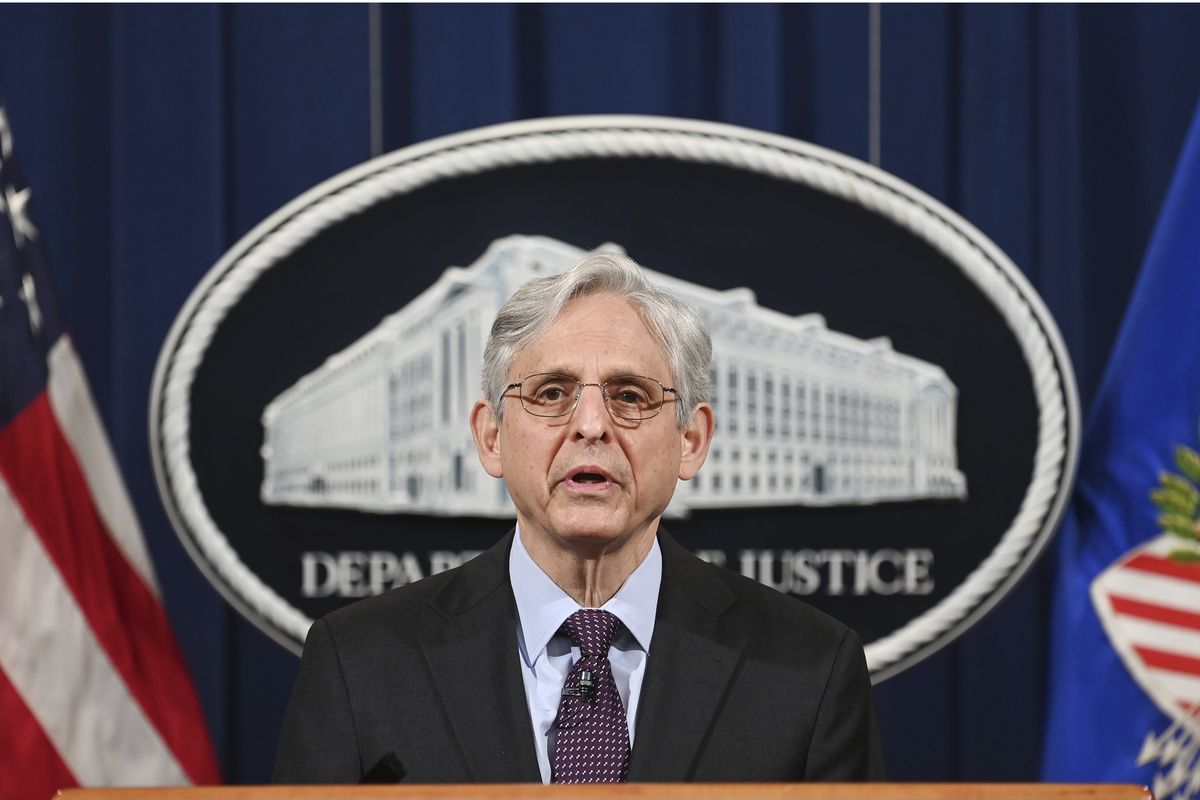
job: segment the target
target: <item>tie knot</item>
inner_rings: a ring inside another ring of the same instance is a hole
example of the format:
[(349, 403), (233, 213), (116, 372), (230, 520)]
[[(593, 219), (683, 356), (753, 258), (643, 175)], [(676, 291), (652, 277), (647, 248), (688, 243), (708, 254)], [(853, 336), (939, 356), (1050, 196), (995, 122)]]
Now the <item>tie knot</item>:
[(561, 629), (580, 649), (582, 657), (606, 657), (612, 641), (621, 623), (617, 617), (609, 612), (597, 609), (581, 609), (570, 616), (563, 624)]

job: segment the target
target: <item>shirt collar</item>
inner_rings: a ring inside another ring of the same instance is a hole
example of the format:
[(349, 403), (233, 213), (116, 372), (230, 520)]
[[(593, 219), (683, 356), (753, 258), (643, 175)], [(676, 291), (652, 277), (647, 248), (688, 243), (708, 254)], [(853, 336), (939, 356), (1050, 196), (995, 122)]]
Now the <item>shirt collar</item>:
[[(509, 572), (520, 624), (520, 638), (521, 654), (527, 666), (533, 665), (566, 619), (582, 607), (552, 581), (548, 575), (536, 564), (522, 544), (519, 526), (510, 551)], [(613, 597), (601, 607), (618, 617), (644, 651), (648, 653), (653, 632), (662, 573), (662, 559), (659, 544), (655, 536), (650, 551)]]

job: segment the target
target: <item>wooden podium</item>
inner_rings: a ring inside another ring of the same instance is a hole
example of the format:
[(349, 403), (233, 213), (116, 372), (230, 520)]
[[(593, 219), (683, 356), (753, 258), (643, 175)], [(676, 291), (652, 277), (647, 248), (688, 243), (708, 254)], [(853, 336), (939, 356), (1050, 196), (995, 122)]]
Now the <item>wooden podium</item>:
[(1149, 788), (1130, 784), (971, 783), (845, 783), (841, 784), (761, 783), (712, 784), (698, 783), (632, 783), (628, 784), (557, 785), (523, 784), (465, 784), (370, 786), (242, 786), (170, 788), (114, 788), (70, 789), (61, 791), (55, 796), (64, 800), (550, 800), (577, 798), (581, 800), (802, 800), (1154, 800)]

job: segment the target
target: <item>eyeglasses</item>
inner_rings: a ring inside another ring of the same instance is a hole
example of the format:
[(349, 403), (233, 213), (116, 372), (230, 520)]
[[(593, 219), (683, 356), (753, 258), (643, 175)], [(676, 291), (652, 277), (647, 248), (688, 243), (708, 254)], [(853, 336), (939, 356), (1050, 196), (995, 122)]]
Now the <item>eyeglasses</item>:
[(621, 376), (602, 383), (585, 383), (564, 375), (553, 373), (539, 373), (507, 386), (505, 392), (518, 388), (521, 405), (528, 414), (540, 417), (562, 417), (573, 412), (584, 387), (593, 386), (600, 388), (607, 408), (614, 416), (624, 420), (639, 421), (651, 418), (657, 415), (666, 401), (666, 393), (679, 394), (675, 388), (665, 386), (655, 379), (638, 376)]

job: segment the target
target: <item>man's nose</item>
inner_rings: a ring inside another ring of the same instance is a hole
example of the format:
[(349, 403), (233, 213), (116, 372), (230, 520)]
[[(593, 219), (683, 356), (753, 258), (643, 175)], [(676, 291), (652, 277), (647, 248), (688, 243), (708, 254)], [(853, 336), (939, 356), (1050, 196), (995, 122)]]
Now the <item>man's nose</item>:
[(575, 435), (582, 439), (590, 441), (600, 441), (605, 439), (609, 431), (612, 420), (604, 398), (603, 387), (596, 384), (582, 384), (580, 388), (580, 394), (572, 419)]

